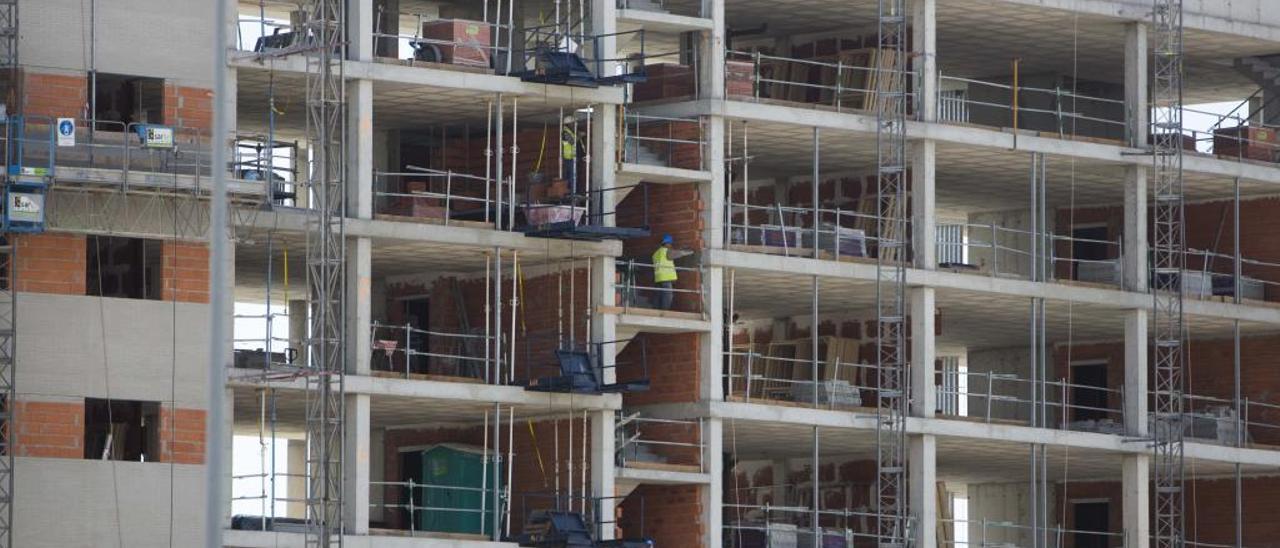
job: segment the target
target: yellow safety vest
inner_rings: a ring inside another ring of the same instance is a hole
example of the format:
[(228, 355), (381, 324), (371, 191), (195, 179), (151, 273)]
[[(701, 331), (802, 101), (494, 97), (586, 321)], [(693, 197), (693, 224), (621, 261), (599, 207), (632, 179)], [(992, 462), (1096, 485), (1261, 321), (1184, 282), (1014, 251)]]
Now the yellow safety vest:
[(652, 260), (654, 271), (654, 283), (672, 282), (676, 281), (678, 277), (674, 262), (668, 256), (668, 248), (662, 246), (657, 249), (652, 256)]
[(563, 131), (562, 136), (562, 160), (572, 160), (576, 159), (576, 154), (577, 150), (576, 143), (576, 136), (570, 128), (566, 127)]

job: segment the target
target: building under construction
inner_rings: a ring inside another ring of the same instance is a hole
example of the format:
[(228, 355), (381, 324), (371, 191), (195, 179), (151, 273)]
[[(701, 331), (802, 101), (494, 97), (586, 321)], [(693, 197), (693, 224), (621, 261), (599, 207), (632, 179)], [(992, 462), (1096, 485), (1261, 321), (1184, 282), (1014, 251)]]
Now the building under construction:
[(0, 547), (298, 546), (623, 548), (1278, 547), (1280, 524), (1280, 314), (1280, 10), (1261, 0), (0, 0), (0, 79), (5, 171), (0, 294)]

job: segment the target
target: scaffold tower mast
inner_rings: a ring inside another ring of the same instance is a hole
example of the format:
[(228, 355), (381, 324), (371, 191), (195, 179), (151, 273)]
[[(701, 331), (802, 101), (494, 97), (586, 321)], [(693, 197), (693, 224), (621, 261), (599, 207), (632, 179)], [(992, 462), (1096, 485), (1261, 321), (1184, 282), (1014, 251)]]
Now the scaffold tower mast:
[[(0, 548), (8, 548), (13, 545), (14, 475), (14, 444), (17, 427), (13, 410), (16, 403), (16, 330), (17, 310), (16, 265), (17, 247), (13, 239), (6, 236), (0, 243), (0, 271), (7, 274), (0, 282), (0, 396), (3, 400), (0, 404), (0, 506)], [(7, 109), (6, 116), (12, 116), (21, 112), (21, 102), (17, 95), (20, 89), (18, 82), (19, 65), (18, 52), (19, 7), (17, 0), (0, 0), (0, 71), (7, 79), (2, 89), (2, 97)], [(9, 176), (8, 161), (13, 158), (9, 150), (5, 150), (4, 178)], [(6, 137), (4, 146), (9, 147), (13, 140)]]
[(1153, 72), (1152, 91), (1153, 185), (1155, 195), (1153, 260), (1154, 280), (1153, 296), (1155, 415), (1154, 430), (1155, 548), (1182, 548), (1185, 543), (1183, 472), (1183, 403), (1185, 355), (1183, 310), (1185, 263), (1185, 227), (1184, 218), (1182, 125), (1183, 79), (1183, 0), (1153, 0)]
[(312, 155), (309, 190), (314, 204), (309, 216), (306, 254), (309, 297), (310, 330), (308, 356), (306, 420), (308, 447), (308, 474), (306, 545), (319, 547), (342, 546), (343, 488), (344, 394), (345, 240), (343, 219), (345, 195), (345, 99), (342, 64), (345, 47), (345, 2), (341, 0), (314, 0), (303, 30), (313, 46), (306, 49), (307, 67), (307, 134)]
[(905, 300), (905, 269), (907, 233), (906, 176), (907, 59), (906, 0), (879, 0), (879, 63), (875, 64), (881, 72), (875, 77), (883, 82), (876, 91), (878, 203), (877, 304), (878, 346), (877, 514), (879, 547), (905, 547), (908, 541), (906, 501), (906, 454), (905, 421), (907, 410), (905, 340), (906, 305)]

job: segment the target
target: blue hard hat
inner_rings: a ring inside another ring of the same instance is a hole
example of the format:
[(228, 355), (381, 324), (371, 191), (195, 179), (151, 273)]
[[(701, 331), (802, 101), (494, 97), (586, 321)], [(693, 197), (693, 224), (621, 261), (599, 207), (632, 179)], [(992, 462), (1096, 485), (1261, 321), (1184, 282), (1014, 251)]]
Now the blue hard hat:
[(669, 234), (664, 234), (662, 241), (663, 244), (670, 244), (674, 242), (674, 241), (673, 237)]

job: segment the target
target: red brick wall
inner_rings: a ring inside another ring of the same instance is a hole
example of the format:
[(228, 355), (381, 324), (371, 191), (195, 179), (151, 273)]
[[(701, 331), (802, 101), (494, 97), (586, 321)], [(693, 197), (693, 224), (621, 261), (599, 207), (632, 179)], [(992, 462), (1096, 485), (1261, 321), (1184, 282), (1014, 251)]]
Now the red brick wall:
[(86, 239), (84, 235), (56, 233), (46, 233), (16, 236), (18, 255), (16, 263), (16, 289), (20, 291), (72, 295), (84, 295), (86, 291)]
[(73, 117), (81, 119), (86, 118), (88, 100), (88, 79), (86, 74), (68, 75), (25, 72), (23, 76), (24, 115), (36, 117)]
[[(1077, 530), (1072, 500), (1081, 500), (1086, 499), (1099, 500), (1106, 499), (1109, 505), (1108, 532), (1119, 533), (1123, 531), (1123, 501), (1120, 483), (1104, 482), (1082, 483), (1069, 482), (1056, 484), (1059, 490), (1056, 494), (1060, 504), (1065, 500), (1068, 507), (1057, 509), (1065, 518), (1062, 528), (1073, 531)], [(1064, 534), (1064, 548), (1074, 548), (1075, 544), (1074, 534)], [(1120, 545), (1119, 539), (1115, 539), (1110, 545)], [(1050, 517), (1051, 521), (1057, 522), (1063, 518)]]
[(15, 407), (15, 419), (18, 426), (15, 443), (15, 455), (29, 457), (47, 457), (81, 459), (84, 455), (85, 408), (83, 403), (17, 401)]
[(162, 299), (196, 303), (209, 303), (209, 250), (207, 244), (173, 241), (165, 241), (162, 245)]
[[(1185, 483), (1186, 503), (1186, 532), (1188, 540), (1213, 545), (1235, 545), (1235, 492), (1233, 479), (1210, 480), (1204, 479), (1189, 480)], [(1242, 491), (1243, 517), (1243, 542), (1245, 546), (1268, 548), (1280, 547), (1280, 522), (1274, 519), (1274, 510), (1280, 503), (1280, 477), (1244, 478)], [(1065, 494), (1058, 494), (1068, 499), (1109, 499), (1111, 532), (1121, 532), (1123, 511), (1121, 485), (1117, 482), (1059, 484), (1059, 489), (1066, 488)], [(1065, 527), (1074, 528), (1073, 511), (1067, 510)], [(1069, 542), (1064, 548), (1073, 548)]]
[(213, 102), (212, 91), (208, 89), (179, 86), (171, 83), (166, 83), (164, 87), (164, 113), (163, 124), (171, 126), (189, 128), (212, 129)]
[[(1124, 385), (1125, 356), (1123, 343), (1101, 343), (1087, 345), (1061, 346), (1054, 348), (1054, 379), (1064, 379), (1071, 383), (1079, 382), (1071, 378), (1069, 364), (1099, 360), (1106, 361), (1107, 388), (1114, 390), (1122, 390)], [(1107, 409), (1121, 410), (1123, 402), (1120, 394), (1108, 393)], [(1060, 394), (1053, 394), (1048, 397), (1054, 402), (1060, 399)], [(1109, 417), (1119, 421), (1122, 415), (1114, 414)], [(1069, 402), (1072, 396), (1069, 391), (1067, 397)], [(1048, 390), (1057, 390), (1053, 386)]]
[[(1228, 339), (1212, 340), (1191, 340), (1188, 345), (1188, 362), (1187, 389), (1190, 394), (1221, 399), (1227, 402), (1195, 402), (1191, 410), (1205, 411), (1208, 406), (1230, 405), (1234, 389), (1233, 341)], [(1241, 376), (1242, 396), (1250, 401), (1273, 405), (1280, 404), (1275, 388), (1280, 386), (1280, 372), (1272, 365), (1280, 361), (1280, 336), (1261, 336), (1241, 338)], [(1108, 379), (1109, 387), (1118, 389), (1123, 386), (1123, 342), (1109, 344), (1077, 345), (1071, 349), (1071, 361), (1080, 361), (1100, 358), (1109, 360)], [(1272, 444), (1280, 443), (1280, 431), (1260, 425), (1280, 425), (1280, 412), (1252, 405), (1249, 411), (1249, 421), (1260, 424), (1252, 427), (1250, 433), (1255, 443)], [(1055, 349), (1056, 373), (1065, 377), (1067, 348)], [(1110, 401), (1109, 408), (1120, 409), (1120, 401)]]
[(689, 548), (708, 548), (703, 540), (706, 526), (703, 520), (702, 490), (709, 487), (696, 485), (651, 485), (645, 484), (636, 488), (620, 505), (621, 515), (619, 521), (626, 537), (646, 536), (653, 539), (655, 546)]
[[(696, 184), (663, 184), (641, 183), (618, 207), (617, 225), (622, 226), (642, 226), (648, 223), (650, 236), (624, 240), (624, 256), (635, 259), (638, 263), (649, 265), (665, 234), (671, 234), (675, 241), (672, 249), (700, 251), (706, 247), (701, 234), (706, 222), (702, 215), (705, 205), (698, 192)], [(675, 287), (684, 291), (675, 292), (672, 310), (688, 312), (702, 312), (700, 294), (702, 283), (699, 271), (679, 270)], [(636, 284), (641, 287), (653, 287), (653, 270), (647, 267), (637, 267)], [(644, 213), (645, 191), (648, 191), (648, 211), (647, 222)], [(676, 263), (681, 268), (692, 266), (690, 258)], [(652, 292), (640, 291), (642, 297), (652, 297)]]
[(160, 411), (160, 462), (171, 462), (181, 464), (203, 464), (205, 460), (206, 439), (205, 435), (206, 419), (206, 410), (179, 408), (175, 410), (163, 406)]
[(650, 387), (649, 391), (624, 394), (624, 402), (627, 406), (679, 402), (698, 402), (700, 388), (699, 339), (702, 335), (695, 333), (671, 334), (642, 334), (637, 335), (637, 340), (626, 347), (617, 359), (619, 364), (618, 377), (619, 381), (638, 379), (642, 373), (640, 369), (642, 346), (647, 365)]

